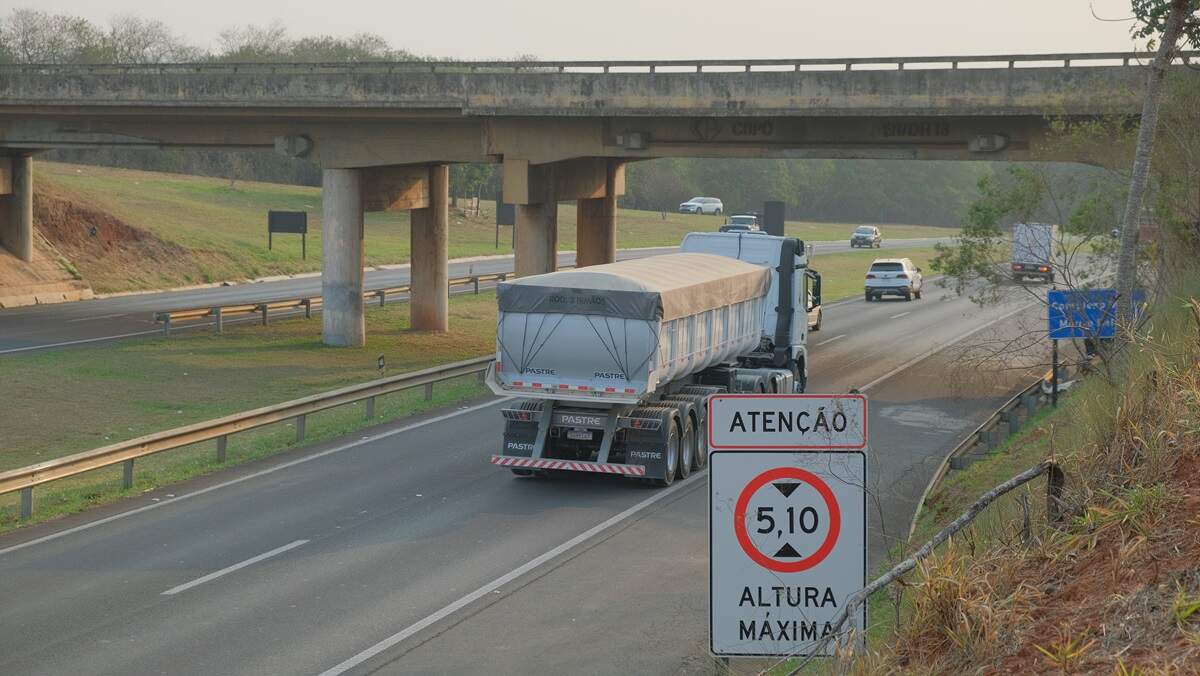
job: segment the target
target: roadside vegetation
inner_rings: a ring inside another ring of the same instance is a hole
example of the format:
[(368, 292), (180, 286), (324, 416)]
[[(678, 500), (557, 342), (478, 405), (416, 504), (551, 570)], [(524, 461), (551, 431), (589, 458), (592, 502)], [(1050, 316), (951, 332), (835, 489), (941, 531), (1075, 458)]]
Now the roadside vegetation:
[[(319, 271), (321, 263), (321, 202), (320, 189), (293, 185), (248, 182), (81, 165), (39, 162), (37, 168), (39, 185), (34, 211), (38, 229), (98, 292), (150, 289)], [(718, 229), (724, 216), (650, 212), (621, 209), (618, 213), (618, 243), (623, 248), (676, 246), (687, 232)], [(452, 258), (511, 253), (512, 227), (501, 227), (500, 248), (496, 248), (494, 202), (484, 202), (478, 215), (451, 210), (449, 253)], [(366, 214), (366, 264), (381, 265), (408, 262), (410, 253), (408, 212)], [(309, 219), (307, 258), (303, 260), (299, 235), (275, 235), (272, 250), (267, 250), (266, 213), (269, 209), (305, 211)], [(788, 222), (788, 234), (807, 240), (847, 240), (856, 224)], [(916, 225), (884, 226), (885, 238), (944, 237), (957, 232), (950, 229)], [(575, 205), (563, 203), (559, 213), (559, 246), (563, 250), (575, 248)]]
[[(0, 413), (0, 472), (155, 432), (302, 397), (378, 378), (377, 357), (384, 356), (387, 376), (480, 356), (494, 350), (495, 295), (483, 293), (451, 298), (451, 334), (408, 331), (408, 304), (394, 304), (367, 311), (367, 345), (360, 349), (329, 348), (319, 343), (320, 319), (279, 319), (266, 328), (252, 323), (228, 324), (221, 335), (200, 328), (171, 336), (0, 359), (0, 396), (10, 404)], [(297, 445), (291, 421), (230, 437), (226, 463), (217, 466), (212, 441), (138, 460), (135, 489), (120, 490), (120, 467), (100, 470), (35, 489), (35, 519), (44, 520), (285, 450)], [(434, 385), (432, 401), (425, 401), (421, 388), (379, 398), (374, 425), (481, 396), (487, 389), (473, 376)], [(346, 434), (366, 426), (362, 402), (308, 416), (305, 445)], [(0, 496), (0, 531), (17, 527), (17, 494)]]

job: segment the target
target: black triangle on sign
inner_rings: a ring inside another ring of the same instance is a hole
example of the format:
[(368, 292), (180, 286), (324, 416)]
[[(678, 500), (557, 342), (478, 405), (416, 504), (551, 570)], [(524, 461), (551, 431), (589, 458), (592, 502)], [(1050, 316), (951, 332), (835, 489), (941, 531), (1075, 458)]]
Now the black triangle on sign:
[(789, 497), (798, 487), (801, 484), (797, 482), (780, 482), (771, 484), (786, 497)]
[(776, 558), (802, 558), (800, 554), (789, 543), (785, 543), (774, 556)]

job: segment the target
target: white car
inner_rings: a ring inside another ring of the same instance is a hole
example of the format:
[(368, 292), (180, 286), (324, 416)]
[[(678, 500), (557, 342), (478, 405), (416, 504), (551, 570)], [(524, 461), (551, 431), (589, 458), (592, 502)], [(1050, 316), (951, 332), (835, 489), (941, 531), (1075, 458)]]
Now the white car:
[(875, 259), (866, 275), (865, 282), (865, 299), (868, 303), (885, 295), (901, 296), (907, 301), (921, 298), (923, 282), (920, 268), (915, 266), (909, 258), (899, 258), (895, 259)]
[(695, 197), (680, 204), (679, 209), (679, 213), (706, 214), (719, 214), (723, 213), (723, 204), (720, 199), (708, 197)]

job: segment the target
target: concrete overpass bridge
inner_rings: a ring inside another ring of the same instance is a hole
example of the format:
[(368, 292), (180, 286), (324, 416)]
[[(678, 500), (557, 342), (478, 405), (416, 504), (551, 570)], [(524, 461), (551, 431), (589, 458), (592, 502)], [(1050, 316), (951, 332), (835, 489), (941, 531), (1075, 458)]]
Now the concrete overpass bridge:
[(711, 157), (925, 159), (1031, 159), (1053, 116), (1137, 115), (1149, 55), (1134, 53), (729, 61), (501, 62), (0, 66), (0, 202), (0, 244), (27, 260), (32, 253), (32, 154), (50, 148), (103, 147), (271, 149), (315, 162), (323, 168), (323, 340), (333, 345), (361, 345), (364, 339), (362, 295), (363, 211), (412, 210), (413, 328), (447, 329), (447, 165), (460, 162), (502, 162), (504, 199), (517, 205), (517, 274), (550, 272), (556, 265), (558, 201), (578, 200), (578, 260), (582, 266), (614, 259), (616, 198), (624, 192), (624, 163), (656, 157)]

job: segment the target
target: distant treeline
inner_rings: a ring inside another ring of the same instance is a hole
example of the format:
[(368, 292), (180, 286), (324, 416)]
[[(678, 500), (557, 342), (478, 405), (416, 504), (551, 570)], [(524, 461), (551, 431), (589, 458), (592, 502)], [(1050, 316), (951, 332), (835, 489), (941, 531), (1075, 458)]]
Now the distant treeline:
[[(766, 160), (760, 159), (662, 159), (628, 164), (627, 193), (620, 201), (623, 207), (669, 211), (693, 196), (721, 197), (728, 211), (759, 210), (765, 200), (784, 200), (789, 218), (857, 222), (899, 222), (954, 225), (977, 195), (979, 179), (993, 172), (989, 163), (966, 162)], [(19, 8), (0, 19), (0, 63), (315, 62), (343, 62), (433, 59), (393, 47), (379, 35), (291, 37), (281, 25), (237, 27), (221, 32), (216, 50), (191, 45), (161, 22), (124, 14), (101, 26), (81, 17)], [(309, 162), (282, 157), (266, 151), (180, 150), (157, 151), (106, 148), (53, 151), (40, 156), (52, 160), (221, 177), (319, 186), (320, 169)], [(455, 197), (494, 197), (499, 189), (499, 172), (494, 165), (455, 165), (451, 172), (451, 191)]]

